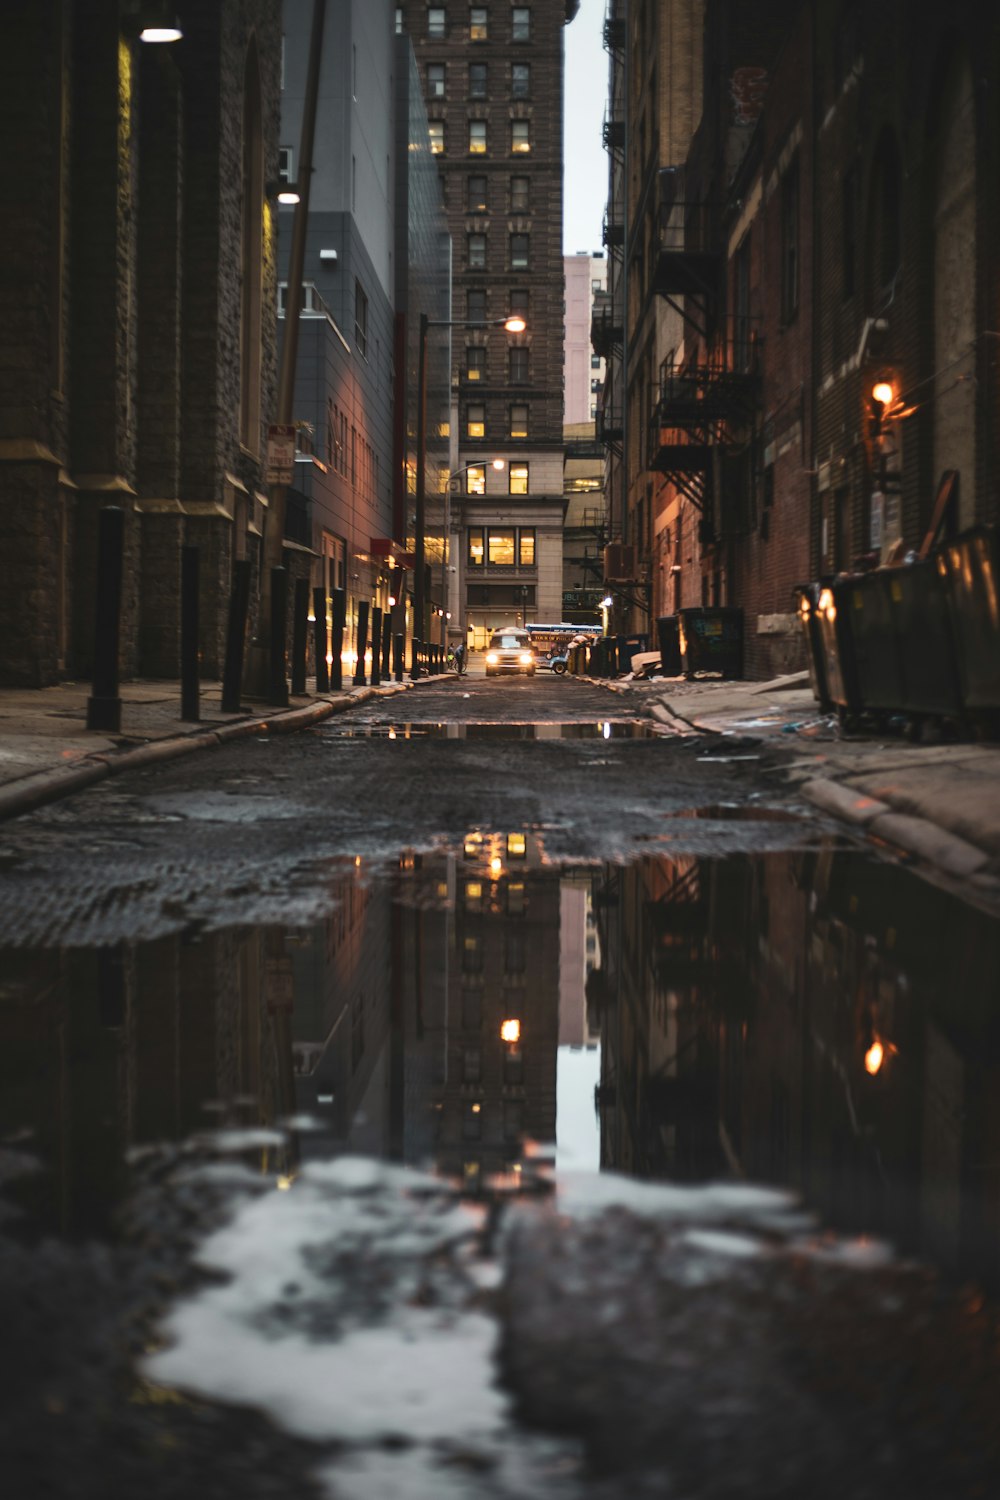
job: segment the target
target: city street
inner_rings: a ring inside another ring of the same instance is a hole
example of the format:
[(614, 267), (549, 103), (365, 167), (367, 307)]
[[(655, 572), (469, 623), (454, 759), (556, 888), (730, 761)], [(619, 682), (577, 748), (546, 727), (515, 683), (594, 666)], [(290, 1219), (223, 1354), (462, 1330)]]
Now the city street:
[(988, 985), (1000, 944), (997, 920), (873, 851), (793, 793), (785, 748), (756, 735), (678, 732), (607, 686), (549, 675), (488, 681), (474, 670), (366, 701), (295, 735), (268, 732), (118, 777), (4, 824), (0, 884), (4, 947), (2, 1171), (6, 1204), (20, 1211), (0, 1242), (0, 1288), (10, 1353), (4, 1405), (10, 1494), (156, 1495), (555, 1496), (960, 1495), (989, 1493), (998, 1474), (996, 1248), (991, 1155), (1000, 1053)]

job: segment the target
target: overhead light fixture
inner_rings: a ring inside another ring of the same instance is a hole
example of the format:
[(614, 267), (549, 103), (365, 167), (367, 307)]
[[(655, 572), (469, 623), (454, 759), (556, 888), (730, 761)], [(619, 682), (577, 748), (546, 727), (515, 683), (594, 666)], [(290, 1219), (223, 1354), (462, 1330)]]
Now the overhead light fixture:
[(267, 182), (265, 190), (266, 196), (277, 201), (281, 206), (293, 206), (299, 204), (301, 195), (295, 183), (279, 180)]
[(122, 23), (126, 34), (146, 44), (164, 44), (176, 42), (183, 38), (183, 31), (174, 8), (170, 3), (162, 3), (158, 0), (143, 0)]

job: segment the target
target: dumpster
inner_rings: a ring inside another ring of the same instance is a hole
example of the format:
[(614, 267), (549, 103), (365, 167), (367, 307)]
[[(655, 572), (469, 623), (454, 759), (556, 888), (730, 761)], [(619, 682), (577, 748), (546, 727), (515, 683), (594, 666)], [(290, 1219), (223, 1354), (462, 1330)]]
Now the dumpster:
[(829, 698), (842, 722), (858, 716), (863, 708), (855, 666), (853, 642), (850, 627), (850, 616), (845, 595), (845, 580), (820, 589), (817, 605), (817, 614), (823, 662)]
[(963, 707), (975, 711), (994, 711), (1000, 709), (1000, 536), (996, 527), (975, 527), (941, 548), (936, 559), (952, 627)]
[(960, 716), (962, 709), (959, 675), (952, 630), (943, 583), (936, 561), (923, 560), (888, 571), (886, 577), (902, 675), (905, 712), (913, 717), (928, 716), (951, 718)]
[(836, 586), (835, 595), (848, 611), (858, 689), (862, 706), (867, 711), (900, 714), (904, 711), (905, 697), (899, 650), (893, 622), (888, 570), (876, 570), (847, 578)]
[(741, 609), (728, 607), (683, 608), (680, 612), (679, 634), (684, 673), (689, 676), (699, 671), (720, 673), (723, 677), (741, 678), (743, 668), (743, 617)]
[(682, 671), (679, 638), (679, 622), (676, 615), (657, 618), (658, 645), (661, 657), (661, 670), (664, 676), (680, 676)]
[(643, 634), (626, 635), (617, 636), (617, 654), (618, 670), (624, 674), (631, 670), (632, 657), (639, 652), (644, 652), (648, 650), (648, 636)]

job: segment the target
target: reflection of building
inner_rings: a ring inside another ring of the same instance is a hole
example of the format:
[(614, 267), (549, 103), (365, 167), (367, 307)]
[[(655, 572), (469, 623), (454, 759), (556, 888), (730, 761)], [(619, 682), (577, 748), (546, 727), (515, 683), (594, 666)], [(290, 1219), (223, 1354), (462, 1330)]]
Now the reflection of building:
[(559, 1045), (580, 1046), (595, 1046), (599, 1040), (599, 1030), (591, 1031), (586, 1002), (586, 986), (589, 975), (599, 964), (599, 944), (592, 897), (592, 877), (588, 872), (562, 875), (560, 887), (560, 1006)]
[(605, 597), (603, 548), (607, 538), (607, 511), (605, 502), (603, 449), (596, 439), (594, 421), (569, 426), (564, 429), (565, 449), (564, 485), (565, 511), (563, 534), (563, 597), (561, 620), (592, 625), (601, 622), (600, 602)]
[(755, 1179), (792, 1184), (834, 1225), (885, 1234), (907, 1249), (928, 1251), (948, 1266), (995, 1279), (1000, 1237), (1000, 1171), (994, 1165), (1000, 1128), (1000, 1022), (995, 1005), (996, 974), (1000, 971), (1000, 924), (866, 854), (825, 850), (717, 860), (647, 859), (625, 869), (610, 869), (594, 883), (602, 957), (588, 984), (588, 997), (602, 1024), (602, 1163), (643, 1174), (702, 1178), (732, 1171)]
[(607, 291), (606, 264), (603, 252), (581, 252), (564, 258), (565, 292), (564, 419), (565, 426), (595, 422), (599, 395), (603, 385), (604, 358), (592, 350), (590, 338), (594, 297)]

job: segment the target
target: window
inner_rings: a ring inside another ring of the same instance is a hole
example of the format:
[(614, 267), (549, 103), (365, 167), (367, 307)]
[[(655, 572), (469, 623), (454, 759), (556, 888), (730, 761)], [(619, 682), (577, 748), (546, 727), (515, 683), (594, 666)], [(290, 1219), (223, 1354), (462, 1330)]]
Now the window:
[(751, 232), (747, 231), (738, 247), (734, 259), (734, 360), (736, 370), (745, 372), (750, 369), (751, 349), (750, 324), (750, 278)]
[(524, 346), (516, 346), (509, 349), (509, 378), (511, 383), (523, 384), (528, 382), (529, 376), (529, 349)]
[(487, 177), (480, 175), (475, 175), (468, 178), (467, 211), (471, 213), (485, 213), (487, 209)]
[[(462, 990), (461, 1004), (462, 1008), (462, 1027), (468, 1030), (480, 1028), (482, 1021), (482, 990), (478, 987), (470, 987)], [(478, 1081), (473, 1078), (465, 1081)]]
[(790, 323), (797, 315), (799, 294), (799, 164), (797, 154), (783, 176), (781, 187), (781, 316), (784, 323)]
[(487, 147), (487, 126), (486, 121), (472, 119), (469, 123), (469, 140), (468, 149), (470, 154), (485, 154)]
[(522, 529), (519, 533), (519, 566), (523, 568), (535, 566), (535, 529)]
[(285, 183), (294, 182), (294, 151), (292, 147), (281, 146), (278, 153), (278, 180)]
[(517, 439), (526, 439), (528, 435), (528, 404), (514, 404), (510, 406), (509, 437)]
[(524, 463), (511, 463), (509, 467), (509, 494), (514, 495), (526, 495), (528, 491), (528, 465)]
[(530, 208), (530, 179), (525, 176), (512, 176), (510, 180), (510, 207), (512, 212), (527, 213)]
[(509, 296), (509, 315), (521, 317), (530, 324), (529, 313), (529, 291), (525, 288), (511, 289)]
[(429, 8), (427, 14), (427, 37), (438, 39), (444, 38), (446, 30), (446, 12), (444, 8)]
[(463, 1139), (467, 1141), (480, 1139), (482, 1132), (482, 1107), (479, 1102), (465, 1103), (463, 1114)]
[(488, 33), (488, 13), (486, 7), (482, 8), (470, 8), (470, 15), (469, 36), (471, 41), (486, 41)]
[(443, 63), (429, 63), (427, 67), (427, 91), (429, 97), (444, 97), (446, 88), (446, 69)]
[(508, 1142), (515, 1141), (520, 1138), (523, 1128), (523, 1100), (503, 1100), (502, 1117), (503, 1139)]
[(472, 323), (485, 322), (487, 313), (486, 298), (486, 288), (470, 288), (467, 292), (467, 321)]
[(842, 190), (842, 272), (843, 294), (846, 299), (854, 294), (856, 281), (858, 223), (859, 177), (857, 169), (853, 167), (843, 179)]
[(472, 269), (485, 269), (486, 263), (486, 235), (482, 233), (476, 233), (467, 235), (467, 268)]
[(531, 123), (527, 120), (512, 120), (511, 125), (511, 153), (516, 154), (529, 154), (531, 149), (529, 128)]
[(402, 7), (395, 7), (395, 31), (397, 35), (404, 33), (404, 20)]
[(512, 12), (512, 41), (530, 41), (530, 21), (531, 13), (529, 8), (513, 7)]
[(513, 63), (512, 67), (511, 84), (511, 95), (515, 98), (521, 98), (528, 97), (530, 92), (530, 65), (526, 63)]
[(480, 1082), (481, 1074), (481, 1054), (478, 1048), (466, 1048), (463, 1053), (463, 1083), (476, 1084)]
[(429, 124), (429, 131), (431, 150), (432, 154), (438, 155), (444, 153), (445, 146), (444, 135), (444, 123), (440, 121), (431, 121)]
[(523, 931), (515, 929), (507, 932), (504, 939), (504, 964), (505, 972), (509, 974), (523, 974), (526, 966), (525, 940)]
[(591, 356), (591, 369), (600, 369), (601, 363), (601, 357), (595, 354)]
[(470, 98), (482, 99), (487, 97), (487, 67), (485, 63), (473, 63), (469, 65), (468, 84), (468, 93)]
[(483, 567), (485, 559), (485, 533), (483, 527), (470, 527), (468, 534), (468, 552), (467, 561), (469, 566), (474, 568)]
[(530, 236), (525, 233), (515, 233), (510, 235), (510, 269), (527, 269), (529, 262), (529, 250)]
[(470, 495), (485, 495), (485, 465), (472, 465), (467, 469), (466, 484), (466, 492)]
[(477, 974), (482, 972), (483, 962), (483, 953), (479, 937), (475, 935), (464, 935), (462, 951), (462, 971), (467, 974)]
[(465, 882), (464, 903), (466, 910), (477, 912), (482, 911), (483, 899), (483, 883), (479, 880), (469, 880)]
[(513, 567), (515, 562), (515, 538), (516, 534), (514, 528), (491, 528), (488, 533), (488, 561), (491, 566)]
[(368, 299), (362, 288), (360, 281), (356, 280), (355, 285), (355, 340), (358, 351), (363, 357), (367, 357), (368, 311)]
[(468, 381), (481, 381), (485, 379), (486, 363), (486, 349), (482, 346), (468, 346), (466, 350), (465, 377)]
[(483, 438), (485, 434), (485, 406), (479, 402), (467, 406), (466, 433), (467, 438)]
[(520, 881), (512, 881), (507, 885), (506, 899), (507, 915), (523, 915), (525, 910), (525, 890), (524, 883)]

